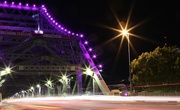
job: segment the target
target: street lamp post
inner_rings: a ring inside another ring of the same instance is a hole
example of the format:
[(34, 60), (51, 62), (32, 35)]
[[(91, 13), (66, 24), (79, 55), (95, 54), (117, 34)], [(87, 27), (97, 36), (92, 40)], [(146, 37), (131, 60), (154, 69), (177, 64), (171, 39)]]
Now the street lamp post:
[(48, 80), (45, 85), (46, 85), (47, 89), (47, 95), (50, 96), (51, 94), (52, 85), (52, 81)]
[(130, 95), (132, 92), (132, 84), (131, 71), (130, 57), (130, 43), (129, 34), (127, 30), (123, 30), (122, 33), (122, 35), (126, 37), (128, 42), (128, 60), (129, 72), (128, 70), (129, 74), (129, 78), (130, 86), (129, 84), (130, 90)]
[(66, 75), (63, 75), (62, 78), (63, 88), (62, 92), (64, 93), (62, 94), (67, 94), (68, 90), (67, 91), (68, 87), (68, 79)]
[(93, 81), (93, 95), (97, 94), (96, 93), (96, 88), (95, 90), (96, 86), (96, 82), (94, 78), (94, 73), (91, 68), (86, 68), (86, 71), (84, 73), (90, 76), (91, 76), (91, 77)]
[(71, 78), (67, 77), (69, 76), (63, 75), (61, 79), (58, 80), (62, 83), (63, 86), (62, 91), (63, 94), (70, 94), (71, 90), (70, 84)]
[(34, 97), (34, 88), (35, 87), (31, 86), (30, 89), (32, 93), (31, 94), (32, 97)]
[(38, 89), (38, 95), (41, 96), (41, 88), (40, 84), (37, 84), (36, 86)]
[(11, 68), (10, 67), (6, 67), (5, 70), (1, 71), (0, 72), (0, 88), (5, 81), (5, 79), (1, 79), (3, 78), (1, 77), (11, 73)]
[(3, 76), (11, 73), (11, 68), (7, 67), (4, 69), (6, 70), (0, 71), (0, 80), (2, 75)]

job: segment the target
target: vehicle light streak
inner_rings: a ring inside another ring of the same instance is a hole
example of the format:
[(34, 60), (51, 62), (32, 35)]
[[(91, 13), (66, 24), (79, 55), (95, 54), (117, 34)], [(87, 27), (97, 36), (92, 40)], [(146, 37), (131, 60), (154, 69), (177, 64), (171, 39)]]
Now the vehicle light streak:
[[(95, 95), (93, 96), (75, 96), (59, 97), (43, 97), (27, 98), (11, 99), (6, 99), (2, 101), (5, 102), (9, 103), (20, 102), (37, 102), (50, 103), (47, 101), (55, 101), (52, 103), (58, 103), (58, 101), (63, 100), (87, 100), (104, 101), (123, 101), (134, 102), (138, 101), (155, 102), (162, 102), (175, 101), (179, 103), (180, 101), (180, 97), (170, 96), (127, 96), (129, 97), (121, 96), (107, 96)], [(45, 101), (47, 102), (44, 102)]]

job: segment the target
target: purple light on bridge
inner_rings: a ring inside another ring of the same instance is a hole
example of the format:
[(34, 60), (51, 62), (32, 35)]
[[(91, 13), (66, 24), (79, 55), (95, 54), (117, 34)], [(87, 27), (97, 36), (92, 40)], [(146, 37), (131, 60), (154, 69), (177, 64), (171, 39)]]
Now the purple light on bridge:
[(89, 48), (90, 53), (92, 50), (92, 48)]
[[(52, 16), (48, 13), (46, 7), (45, 9), (43, 5), (41, 8), (41, 10), (42, 14), (46, 17), (51, 24), (57, 28), (58, 28), (62, 31), (68, 34), (69, 35), (73, 35), (74, 37), (74, 35), (78, 37), (79, 35), (82, 39), (84, 37), (83, 34), (80, 34), (80, 35), (76, 33), (76, 34), (72, 32), (67, 29), (65, 29), (65, 28), (61, 26), (56, 26), (59, 24), (53, 19), (55, 18), (51, 17)], [(56, 23), (57, 23), (57, 24), (56, 25)]]
[(11, 5), (14, 5), (14, 2), (12, 2)]
[(61, 26), (61, 30), (64, 30), (63, 26), (62, 28)]
[(68, 34), (72, 33), (70, 32), (72, 31), (68, 31)]
[(88, 43), (88, 41), (86, 41), (83, 43), (87, 45)]
[(40, 6), (43, 8), (46, 6), (44, 5)]
[(15, 7), (15, 6), (14, 2), (12, 2), (10, 7)]
[[(58, 23), (56, 20), (55, 21), (53, 17), (51, 17), (51, 16), (48, 12), (44, 5), (43, 5), (40, 7), (36, 7), (36, 5), (34, 4), (30, 6), (27, 2), (24, 6), (22, 3), (14, 4), (16, 3), (12, 2), (8, 4), (8, 2), (6, 1), (2, 2), (4, 3), (0, 3), (0, 7), (10, 8), (19, 9), (30, 10), (34, 11), (38, 11), (40, 8), (40, 14), (44, 15), (44, 16), (50, 23), (52, 25), (58, 29), (59, 31), (63, 31), (63, 33), (67, 33), (69, 35), (76, 36), (82, 38), (85, 36), (82, 34), (80, 34), (72, 32), (59, 24)], [(35, 33), (39, 34), (43, 34), (43, 31), (39, 30), (40, 31), (36, 30), (35, 29)], [(88, 41), (84, 41), (83, 39), (84, 44), (87, 45), (88, 43)], [(88, 49), (91, 53), (92, 49), (92, 48), (87, 47), (90, 49)], [(92, 58), (96, 58), (96, 55), (93, 55)]]
[(41, 9), (45, 11), (46, 13), (47, 11), (47, 10), (43, 4)]
[(98, 56), (94, 55), (93, 54), (93, 58), (96, 58)]
[(99, 64), (98, 67), (101, 68), (102, 68), (102, 64)]
[(82, 34), (79, 36), (82, 38), (85, 36)]
[(19, 7), (20, 6), (23, 4), (19, 3)]
[(17, 5), (16, 6), (14, 2), (11, 2), (9, 5), (6, 0), (5, 2), (4, 0), (4, 3), (0, 3), (0, 7), (14, 8), (15, 10), (16, 8), (19, 9), (32, 10), (38, 10), (38, 9), (34, 4), (33, 7), (31, 7), (27, 4), (24, 6), (22, 6), (22, 3), (20, 3)]
[(43, 34), (43, 31), (41, 30), (34, 30), (34, 33), (37, 34)]

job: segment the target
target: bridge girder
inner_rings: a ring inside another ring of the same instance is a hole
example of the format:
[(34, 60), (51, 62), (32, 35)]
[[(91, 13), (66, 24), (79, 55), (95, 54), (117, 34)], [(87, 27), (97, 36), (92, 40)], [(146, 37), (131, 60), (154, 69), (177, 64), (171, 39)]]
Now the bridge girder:
[[(110, 92), (100, 73), (98, 69), (87, 50), (82, 42), (84, 42), (83, 35), (75, 33), (63, 27), (55, 20), (50, 15), (47, 10), (44, 6), (39, 7), (31, 6), (26, 6), (10, 4), (5, 2), (0, 4), (0, 52), (1, 50), (0, 56), (0, 60), (4, 62), (1, 65), (3, 68), (4, 64), (12, 66), (16, 75), (21, 75), (28, 74), (26, 75), (43, 74), (41, 73), (50, 74), (61, 74), (62, 71), (68, 71), (73, 73), (77, 73), (78, 75), (82, 75), (82, 67), (86, 64), (90, 65), (95, 75), (92, 75), (95, 79), (100, 88), (104, 94), (108, 94)], [(38, 29), (42, 30), (44, 34), (35, 33), (33, 32)], [(82, 83), (81, 79), (77, 79), (81, 82), (78, 83)], [(39, 16), (32, 17), (37, 14)], [(78, 86), (81, 88), (81, 85)]]

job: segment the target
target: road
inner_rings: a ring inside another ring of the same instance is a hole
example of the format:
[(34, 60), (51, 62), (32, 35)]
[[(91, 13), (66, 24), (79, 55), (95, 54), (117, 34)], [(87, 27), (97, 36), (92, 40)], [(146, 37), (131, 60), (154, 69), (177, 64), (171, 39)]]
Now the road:
[[(82, 97), (55, 97), (35, 98), (30, 98), (16, 99), (12, 99), (4, 100), (1, 106), (0, 105), (0, 110), (180, 110), (180, 103), (175, 101), (164, 102), (162, 101), (146, 101), (142, 100), (136, 101), (128, 100), (122, 101), (124, 100), (118, 101), (120, 100), (114, 100), (112, 99), (117, 99), (114, 97), (110, 97), (108, 98), (112, 100), (108, 100), (106, 97), (97, 98), (99, 96), (94, 97), (90, 97), (86, 98)], [(127, 97), (128, 99), (132, 97)]]

